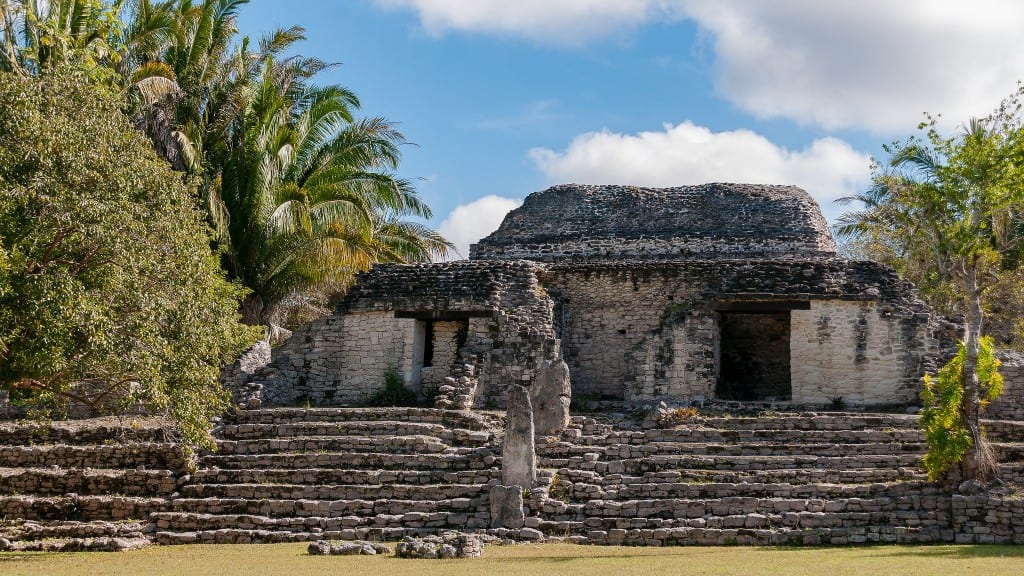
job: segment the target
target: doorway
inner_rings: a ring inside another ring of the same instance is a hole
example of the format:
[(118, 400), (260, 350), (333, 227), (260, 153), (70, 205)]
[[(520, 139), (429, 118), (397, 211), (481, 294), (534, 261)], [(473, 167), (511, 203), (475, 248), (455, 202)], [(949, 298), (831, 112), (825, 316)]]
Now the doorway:
[(780, 311), (723, 311), (718, 314), (720, 346), (719, 375), (715, 392), (716, 398), (722, 400), (753, 401), (788, 401), (792, 396), (790, 356), (790, 310)]

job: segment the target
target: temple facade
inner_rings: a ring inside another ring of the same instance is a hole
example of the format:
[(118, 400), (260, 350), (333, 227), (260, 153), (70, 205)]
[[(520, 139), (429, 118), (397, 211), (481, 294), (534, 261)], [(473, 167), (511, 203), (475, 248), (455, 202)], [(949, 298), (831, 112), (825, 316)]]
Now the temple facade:
[(273, 404), (358, 405), (382, 390), (387, 372), (398, 374), (408, 387), (437, 398), (439, 408), (503, 407), (509, 384), (531, 385), (567, 368), (572, 395), (582, 399), (654, 402), (758, 401), (810, 406), (884, 407), (917, 403), (922, 373), (936, 369), (953, 347), (962, 327), (938, 317), (918, 298), (914, 286), (880, 263), (842, 259), (816, 202), (797, 187), (718, 183), (661, 189), (626, 186), (559, 185), (531, 195), (490, 235), (471, 247), (469, 260), (433, 264), (379, 265), (361, 275), (333, 313), (301, 329), (259, 363), (234, 366), (225, 376), (238, 395)]

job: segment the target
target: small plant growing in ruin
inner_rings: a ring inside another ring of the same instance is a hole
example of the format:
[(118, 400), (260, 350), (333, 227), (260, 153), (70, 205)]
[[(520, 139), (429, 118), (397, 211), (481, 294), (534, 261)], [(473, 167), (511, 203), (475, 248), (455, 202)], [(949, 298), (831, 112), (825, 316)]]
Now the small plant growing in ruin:
[(695, 407), (686, 407), (684, 408), (675, 408), (659, 413), (656, 419), (657, 426), (664, 428), (669, 428), (687, 423), (700, 416), (699, 410)]
[[(964, 389), (960, 384), (966, 351), (961, 342), (957, 355), (939, 370), (935, 379), (930, 375), (924, 375), (924, 388), (921, 394), (924, 407), (919, 423), (925, 432), (928, 449), (922, 464), (932, 480), (943, 477), (952, 467), (961, 463), (972, 444), (972, 434), (963, 416)], [(981, 337), (977, 362), (977, 369), (981, 401), (980, 412), (989, 403), (1001, 394), (1003, 389), (1003, 379), (997, 370), (1001, 362), (996, 358), (992, 337)]]
[(418, 401), (417, 394), (412, 390), (406, 388), (402, 378), (394, 367), (390, 367), (385, 371), (384, 378), (385, 388), (369, 399), (368, 406), (389, 407), (413, 407), (418, 405)]

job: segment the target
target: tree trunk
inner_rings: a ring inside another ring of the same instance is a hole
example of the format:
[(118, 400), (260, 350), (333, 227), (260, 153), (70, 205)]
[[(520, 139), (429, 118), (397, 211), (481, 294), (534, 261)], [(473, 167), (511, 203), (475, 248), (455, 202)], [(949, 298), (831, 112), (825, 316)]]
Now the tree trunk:
[(965, 455), (963, 463), (963, 475), (965, 479), (986, 482), (994, 478), (997, 470), (997, 465), (991, 448), (983, 436), (980, 422), (981, 410), (980, 385), (977, 372), (977, 367), (983, 319), (981, 292), (976, 269), (965, 274), (964, 286), (967, 297), (965, 334), (964, 339), (965, 356), (961, 376), (963, 395), (961, 406), (961, 417), (971, 436), (972, 444)]
[(264, 303), (261, 297), (255, 293), (250, 293), (243, 300), (240, 307), (240, 312), (242, 316), (242, 323), (253, 326), (261, 326), (266, 324), (264, 317), (263, 319), (264, 309)]

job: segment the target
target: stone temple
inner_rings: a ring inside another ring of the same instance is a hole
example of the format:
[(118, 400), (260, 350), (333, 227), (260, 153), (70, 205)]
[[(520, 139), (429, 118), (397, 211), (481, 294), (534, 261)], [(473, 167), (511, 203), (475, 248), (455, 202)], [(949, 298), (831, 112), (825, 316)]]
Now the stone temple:
[[(278, 347), (258, 345), (222, 374), (235, 395), (233, 408), (213, 422), (216, 451), (187, 452), (164, 419), (132, 417), (73, 422), (0, 422), (0, 551), (126, 549), (155, 544), (313, 542), (312, 550), (333, 550), (327, 540), (398, 541), (399, 550), (427, 550), (427, 536), (477, 551), (484, 539), (625, 545), (841, 545), (871, 543), (1024, 543), (1024, 354), (1003, 353), (1004, 394), (988, 407), (984, 429), (999, 463), (1000, 487), (928, 479), (920, 464), (927, 447), (916, 413), (921, 375), (945, 362), (963, 326), (934, 315), (915, 295), (915, 288), (881, 265), (840, 258), (818, 207), (807, 193), (795, 187), (712, 184), (668, 189), (566, 185), (533, 194), (492, 234), (473, 247), (468, 261), (414, 265), (380, 265), (361, 275), (333, 313), (297, 331)], [(435, 407), (364, 406), (397, 378)]]
[(360, 277), (333, 314), (299, 330), (268, 358), (238, 365), (227, 376), (240, 396), (273, 405), (360, 405), (384, 387), (385, 373), (393, 369), (412, 390), (436, 392), (438, 408), (504, 408), (509, 384), (534, 385), (534, 399), (571, 394), (579, 400), (636, 403), (773, 402), (805, 407), (842, 406), (865, 408), (916, 404), (922, 374), (939, 366), (959, 337), (960, 327), (937, 316), (917, 298), (914, 286), (880, 263), (842, 259), (819, 208), (808, 192), (792, 186), (715, 183), (675, 188), (563, 185), (532, 194), (490, 235), (471, 247), (469, 260), (445, 263), (377, 266)]

